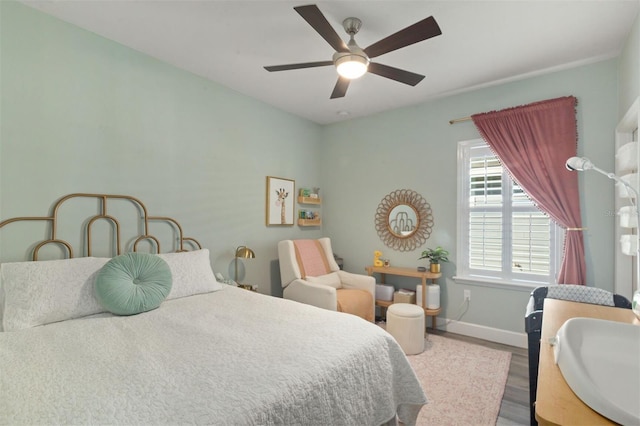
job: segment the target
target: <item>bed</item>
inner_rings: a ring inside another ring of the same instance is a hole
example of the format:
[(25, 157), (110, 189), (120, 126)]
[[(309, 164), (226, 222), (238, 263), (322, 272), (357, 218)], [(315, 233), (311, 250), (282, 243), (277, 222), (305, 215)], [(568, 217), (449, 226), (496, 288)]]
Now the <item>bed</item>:
[[(182, 235), (182, 229), (173, 219), (166, 218), (179, 233), (174, 253), (140, 255), (155, 262), (152, 271), (167, 267), (171, 273), (171, 286), (158, 305), (129, 316), (106, 311), (99, 290), (110, 265), (135, 254), (120, 253), (111, 258), (90, 256), (32, 262), (6, 262), (0, 265), (0, 299), (2, 326), (0, 343), (0, 424), (207, 424), (230, 425), (350, 425), (413, 424), (427, 399), (401, 348), (390, 335), (377, 326), (352, 315), (330, 311), (218, 283), (211, 269), (208, 250)], [(102, 201), (97, 217), (104, 220), (108, 197), (123, 197), (100, 194), (71, 194), (72, 198), (95, 196)], [(157, 220), (143, 209), (142, 237), (149, 238), (146, 220)], [(43, 245), (51, 243), (66, 246), (55, 232)], [(57, 203), (47, 219), (56, 228)], [(191, 242), (196, 246), (188, 251), (183, 243)], [(0, 221), (0, 228), (16, 220)]]

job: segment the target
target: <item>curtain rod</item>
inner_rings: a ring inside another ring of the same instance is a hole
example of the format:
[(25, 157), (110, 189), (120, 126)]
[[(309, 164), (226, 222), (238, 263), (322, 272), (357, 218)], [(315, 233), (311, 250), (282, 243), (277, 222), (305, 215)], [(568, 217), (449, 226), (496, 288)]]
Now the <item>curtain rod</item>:
[(469, 121), (473, 119), (469, 116), (467, 117), (460, 118), (449, 120), (449, 124), (451, 125), (460, 122)]

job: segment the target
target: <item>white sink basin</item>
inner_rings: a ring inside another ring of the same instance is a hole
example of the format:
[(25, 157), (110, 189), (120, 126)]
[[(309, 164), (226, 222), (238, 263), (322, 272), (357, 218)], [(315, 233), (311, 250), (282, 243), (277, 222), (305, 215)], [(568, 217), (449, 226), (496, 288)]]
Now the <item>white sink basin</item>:
[(567, 321), (559, 330), (553, 342), (555, 361), (559, 367), (565, 380), (576, 395), (587, 405), (605, 417), (623, 425), (640, 425), (640, 326), (629, 324), (589, 318), (574, 318)]

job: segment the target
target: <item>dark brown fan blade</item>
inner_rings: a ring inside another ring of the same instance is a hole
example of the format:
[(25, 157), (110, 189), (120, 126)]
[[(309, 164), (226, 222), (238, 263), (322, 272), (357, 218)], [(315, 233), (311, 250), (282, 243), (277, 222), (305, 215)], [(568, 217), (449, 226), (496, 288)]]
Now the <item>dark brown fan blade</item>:
[(398, 49), (442, 34), (442, 33), (435, 19), (431, 16), (391, 35), (365, 48), (364, 51), (370, 59)]
[(308, 5), (306, 6), (299, 6), (294, 8), (337, 52), (350, 52), (346, 44), (336, 32), (316, 5)]
[(318, 62), (311, 62), (305, 63), (291, 64), (272, 66), (266, 66), (264, 67), (266, 70), (271, 72), (276, 71), (280, 71), (298, 69), (310, 68), (315, 67), (319, 67), (333, 65), (333, 61), (320, 61)]
[(384, 77), (409, 85), (414, 86), (416, 85), (425, 78), (425, 76), (400, 69), (385, 65), (377, 63), (370, 63), (368, 67), (368, 72)]
[(345, 96), (349, 85), (350, 81), (349, 79), (343, 77), (339, 77), (338, 80), (330, 97), (330, 99), (340, 98)]

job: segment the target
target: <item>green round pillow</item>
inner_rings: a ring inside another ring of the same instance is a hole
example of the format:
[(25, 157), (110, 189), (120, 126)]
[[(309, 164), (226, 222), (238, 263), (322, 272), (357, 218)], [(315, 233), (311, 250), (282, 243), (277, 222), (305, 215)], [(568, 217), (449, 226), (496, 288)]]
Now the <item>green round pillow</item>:
[(172, 285), (172, 276), (168, 264), (158, 256), (150, 254), (131, 252), (113, 258), (102, 267), (96, 276), (95, 285), (96, 295), (99, 302), (106, 310), (118, 315), (131, 315), (155, 309), (163, 302), (170, 292)]

